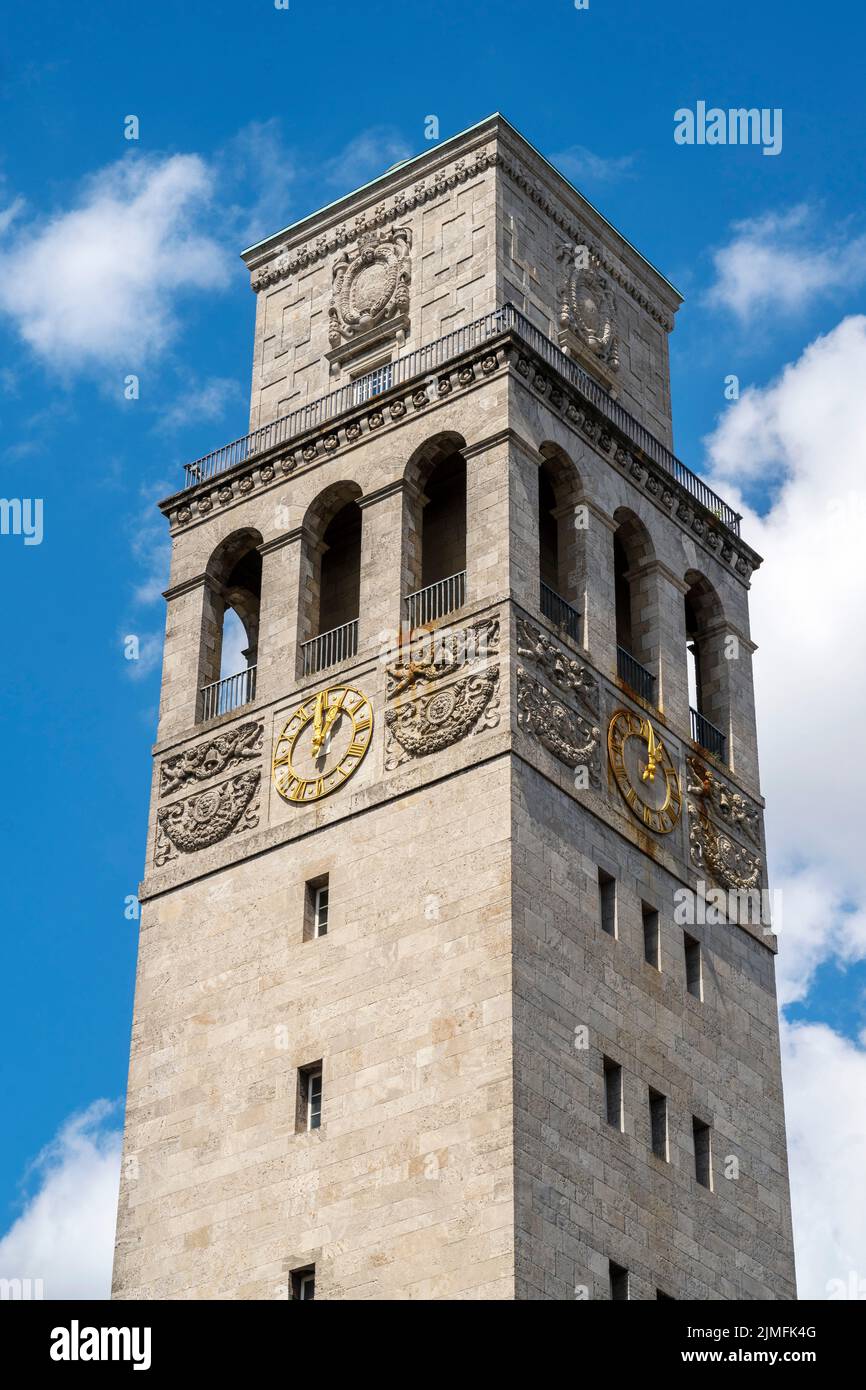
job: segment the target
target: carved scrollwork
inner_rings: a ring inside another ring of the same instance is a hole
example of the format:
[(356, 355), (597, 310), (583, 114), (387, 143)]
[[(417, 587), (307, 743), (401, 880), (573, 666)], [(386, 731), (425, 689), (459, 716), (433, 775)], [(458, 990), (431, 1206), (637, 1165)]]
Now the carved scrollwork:
[(234, 766), (256, 758), (261, 754), (263, 741), (263, 724), (247, 723), (227, 731), (216, 738), (197, 745), (163, 761), (160, 768), (159, 793), (162, 799), (191, 782), (201, 782)]
[(421, 757), (441, 750), (457, 742), (473, 730), (495, 727), (499, 719), (498, 699), (499, 667), (491, 667), (476, 675), (468, 676), (419, 699), (398, 704), (385, 712), (387, 743), (385, 766), (389, 771), (411, 757)]
[(231, 833), (239, 833), (258, 824), (258, 805), (257, 794), (260, 783), (260, 771), (246, 771), (214, 787), (161, 808), (157, 813), (156, 864), (161, 867), (179, 852), (190, 853), (210, 846), (225, 838)]
[(517, 693), (518, 723), (524, 731), (535, 736), (554, 756), (571, 768), (587, 767), (590, 784), (599, 787), (601, 782), (600, 759), (601, 730), (561, 701), (549, 690), (537, 682), (521, 668), (517, 668)]
[(329, 338), (333, 348), (385, 321), (407, 316), (409, 304), (411, 230), (407, 227), (398, 227), (390, 230), (366, 231), (360, 237), (354, 250), (339, 257), (333, 266), (333, 302), (329, 310)]
[(534, 663), (558, 689), (573, 694), (593, 716), (598, 716), (600, 708), (599, 682), (588, 667), (569, 656), (549, 637), (527, 620), (517, 618), (517, 653), (523, 659)]
[(469, 661), (499, 655), (499, 617), (494, 616), (482, 619), (462, 629), (433, 632), (412, 643), (408, 651), (386, 665), (386, 692), (388, 699), (398, 696), (419, 682), (432, 682), (453, 674)]
[(688, 807), (690, 822), (690, 854), (692, 862), (699, 871), (709, 873), (714, 880), (726, 889), (751, 890), (761, 888), (763, 864), (760, 856), (752, 855), (744, 848), (735, 844), (728, 836), (711, 822), (708, 816), (690, 801)]

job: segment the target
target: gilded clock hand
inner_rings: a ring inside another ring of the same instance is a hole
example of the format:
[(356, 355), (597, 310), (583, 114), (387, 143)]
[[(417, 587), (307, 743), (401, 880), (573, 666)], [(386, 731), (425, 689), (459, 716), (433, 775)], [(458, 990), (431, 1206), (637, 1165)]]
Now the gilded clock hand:
[(664, 751), (662, 743), (656, 739), (652, 726), (648, 723), (647, 744), (647, 763), (642, 774), (642, 780), (654, 782), (656, 767)]
[(346, 691), (342, 691), (334, 702), (328, 706), (327, 713), (325, 719), (322, 740), (322, 744), (327, 740), (333, 725), (340, 713), (345, 692)]
[(314, 757), (319, 755), (326, 734), (325, 720), (328, 707), (328, 693), (326, 689), (319, 693), (316, 699), (312, 739), (312, 752)]

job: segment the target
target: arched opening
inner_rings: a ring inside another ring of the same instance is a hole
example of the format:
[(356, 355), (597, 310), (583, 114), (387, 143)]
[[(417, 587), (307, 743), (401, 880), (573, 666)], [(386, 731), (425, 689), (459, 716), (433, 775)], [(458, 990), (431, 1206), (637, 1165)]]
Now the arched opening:
[(659, 643), (659, 623), (655, 552), (647, 529), (635, 514), (622, 507), (613, 516), (618, 525), (613, 535), (614, 590), (618, 676), (629, 688), (648, 702), (655, 703), (658, 669)]
[(343, 482), (329, 486), (311, 505), (304, 522), (302, 601), (300, 619), (301, 675), (309, 675), (356, 655), (358, 644), (362, 531), (362, 512), (358, 502), (362, 492), (355, 483)]
[(725, 654), (725, 623), (721, 602), (717, 593), (706, 577), (695, 571), (689, 571), (684, 578), (690, 586), (684, 597), (684, 620), (692, 739), (722, 761), (726, 761), (729, 718), (728, 664)]
[(199, 678), (199, 719), (207, 720), (229, 712), (251, 701), (255, 694), (262, 579), (262, 559), (258, 549), (263, 540), (257, 531), (243, 530), (228, 537), (213, 554), (206, 569), (203, 626)]
[(541, 445), (542, 460), (538, 472), (538, 516), (540, 603), (542, 614), (578, 645), (581, 641), (581, 598), (584, 586), (583, 566), (584, 560), (582, 540), (585, 530), (583, 511), (579, 506), (582, 490), (576, 468), (556, 445)]
[(406, 541), (404, 570), (406, 575), (406, 617), (411, 628), (427, 624), (461, 607), (466, 597), (467, 527), (466, 511), (467, 489), (466, 462), (461, 452), (464, 442), (458, 435), (445, 434), (428, 443), (414, 455), (406, 471)]

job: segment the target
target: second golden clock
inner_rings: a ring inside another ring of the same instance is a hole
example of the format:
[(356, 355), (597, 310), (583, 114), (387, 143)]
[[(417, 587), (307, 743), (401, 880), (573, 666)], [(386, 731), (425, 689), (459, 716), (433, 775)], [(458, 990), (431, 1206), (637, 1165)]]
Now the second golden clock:
[(340, 788), (357, 769), (367, 752), (372, 738), (373, 715), (370, 703), (365, 695), (354, 687), (337, 686), (324, 689), (306, 698), (291, 714), (275, 744), (272, 771), (274, 788), (283, 799), (294, 804), (306, 804), (317, 800)]

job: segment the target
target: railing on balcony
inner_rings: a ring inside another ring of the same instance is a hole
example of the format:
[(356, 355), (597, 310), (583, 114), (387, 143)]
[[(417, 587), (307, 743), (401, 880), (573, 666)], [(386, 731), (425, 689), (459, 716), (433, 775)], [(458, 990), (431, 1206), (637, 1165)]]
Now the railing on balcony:
[(580, 612), (542, 581), (540, 585), (540, 605), (542, 613), (555, 625), (561, 628), (576, 644), (580, 645)]
[(654, 703), (655, 676), (633, 657), (631, 653), (621, 646), (617, 646), (617, 669), (619, 677), (637, 694), (648, 703)]
[(506, 331), (512, 331), (567, 380), (636, 446), (674, 478), (690, 494), (735, 534), (739, 534), (741, 516), (633, 417), (586, 372), (511, 304), (507, 304), (445, 335), (355, 381), (349, 383), (185, 466), (185, 487), (195, 486), (334, 418), (376, 394), (417, 377), (428, 375), (459, 355)]
[(356, 655), (358, 639), (358, 620), (356, 619), (302, 643), (303, 676), (311, 675)]
[(407, 595), (405, 599), (408, 623), (411, 629), (423, 626), (461, 607), (465, 601), (466, 575), (465, 570)]
[(391, 387), (392, 383), (392, 365), (388, 363), (361, 377), (355, 379), (353, 383), (354, 389), (354, 404), (361, 404)]
[(694, 708), (690, 706), (691, 726), (691, 736), (694, 741), (721, 761), (726, 762), (726, 735)]
[(202, 687), (200, 691), (201, 703), (201, 720), (205, 721), (230, 712), (252, 701), (255, 696), (257, 666), (253, 665), (240, 672)]

